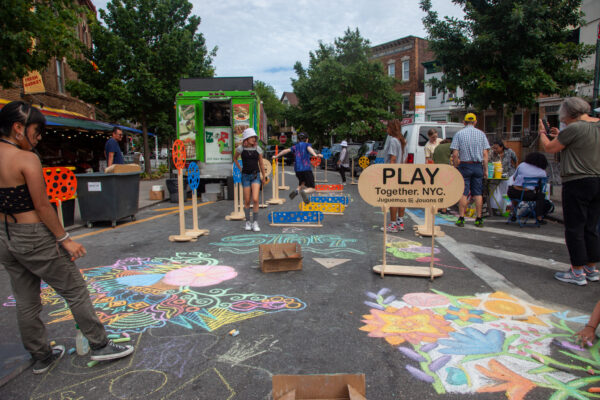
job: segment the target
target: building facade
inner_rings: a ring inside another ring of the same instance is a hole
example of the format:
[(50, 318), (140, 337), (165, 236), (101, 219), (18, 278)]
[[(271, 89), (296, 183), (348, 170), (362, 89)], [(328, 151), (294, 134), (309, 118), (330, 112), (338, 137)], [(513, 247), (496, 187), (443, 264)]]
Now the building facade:
[(424, 39), (413, 36), (409, 36), (378, 45), (371, 48), (371, 59), (382, 63), (384, 71), (387, 75), (396, 79), (395, 90), (402, 95), (403, 99), (402, 103), (398, 105), (397, 110), (391, 110), (405, 118), (409, 118), (414, 115), (415, 105), (415, 92), (424, 92), (424, 87), (425, 69), (422, 63), (434, 60), (434, 55), (428, 48), (428, 42)]
[(459, 87), (455, 91), (441, 90), (434, 88), (429, 82), (433, 79), (441, 80), (443, 76), (441, 68), (434, 60), (422, 63), (425, 69), (424, 78), (424, 89), (426, 102), (425, 117), (426, 121), (460, 122), (467, 111), (460, 105), (456, 101), (456, 99), (462, 97), (464, 92)]

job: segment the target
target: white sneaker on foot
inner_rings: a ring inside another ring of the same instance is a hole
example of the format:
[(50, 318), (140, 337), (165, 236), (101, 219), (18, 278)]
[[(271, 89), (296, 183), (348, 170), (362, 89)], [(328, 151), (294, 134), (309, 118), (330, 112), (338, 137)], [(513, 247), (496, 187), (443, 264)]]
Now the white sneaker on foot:
[(252, 223), (250, 221), (246, 221), (245, 226), (245, 230), (248, 231), (252, 230)]
[(257, 221), (254, 221), (252, 224), (252, 230), (255, 232), (259, 232), (260, 230), (260, 228)]

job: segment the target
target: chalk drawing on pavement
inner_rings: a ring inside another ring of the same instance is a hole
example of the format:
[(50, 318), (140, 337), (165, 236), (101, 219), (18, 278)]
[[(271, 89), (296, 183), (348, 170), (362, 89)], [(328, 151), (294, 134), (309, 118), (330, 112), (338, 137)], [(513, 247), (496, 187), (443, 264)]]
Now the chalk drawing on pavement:
[(347, 238), (339, 235), (306, 235), (283, 233), (281, 234), (249, 234), (230, 236), (222, 238), (220, 242), (214, 242), (209, 244), (219, 247), (219, 251), (237, 254), (243, 254), (258, 253), (258, 245), (265, 244), (294, 243), (299, 243), (304, 253), (309, 252), (321, 255), (331, 255), (343, 253), (358, 254), (365, 254), (365, 252), (356, 248), (359, 240)]
[[(201, 328), (207, 331), (213, 331), (225, 325), (275, 312), (303, 310), (306, 306), (300, 299), (280, 294), (241, 293), (229, 288), (216, 288), (215, 285), (228, 284), (237, 276), (236, 270), (228, 266), (217, 265), (217, 260), (204, 253), (179, 253), (171, 258), (130, 258), (119, 260), (113, 265), (81, 269), (89, 288), (92, 302), (101, 321), (109, 332), (142, 332), (149, 328), (157, 328), (175, 324), (188, 329)], [(47, 285), (42, 284), (42, 304), (58, 306), (49, 313), (49, 324), (72, 320), (73, 316), (63, 300)], [(3, 305), (15, 306), (14, 298), (9, 298)]]
[[(383, 339), (398, 350), (407, 371), (414, 379), (429, 383), (438, 394), (504, 392), (510, 399), (522, 399), (535, 388), (551, 389), (554, 393), (553, 398), (591, 398), (595, 396), (587, 392), (587, 387), (600, 385), (600, 342), (596, 342), (590, 350), (579, 348), (571, 343), (574, 332), (566, 322), (586, 323), (587, 316), (574, 316), (569, 312), (559, 312), (529, 303), (502, 292), (479, 294), (472, 296), (455, 296), (435, 290), (430, 293), (407, 293), (399, 300), (385, 287), (376, 293), (368, 292), (365, 304), (371, 308), (369, 314), (363, 316), (361, 330), (367, 332), (369, 337)], [(557, 340), (568, 343), (559, 354), (561, 359), (568, 358), (569, 362), (560, 361), (551, 353), (551, 344)], [(586, 374), (589, 368), (594, 375)]]

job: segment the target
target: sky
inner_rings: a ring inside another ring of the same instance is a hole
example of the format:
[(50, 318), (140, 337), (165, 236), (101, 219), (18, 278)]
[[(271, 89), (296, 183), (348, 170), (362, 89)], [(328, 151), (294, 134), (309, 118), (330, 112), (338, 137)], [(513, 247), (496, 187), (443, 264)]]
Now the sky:
[[(362, 36), (370, 41), (373, 46), (411, 35), (426, 38), (426, 33), (421, 20), (425, 14), (420, 10), (417, 0), (239, 0), (190, 0), (193, 5), (193, 14), (200, 16), (202, 21), (198, 29), (205, 37), (208, 50), (218, 46), (217, 54), (213, 61), (218, 77), (238, 76), (251, 76), (273, 86), (279, 98), (284, 91), (292, 91), (291, 78), (296, 77), (293, 67), (298, 60), (306, 67), (310, 51), (317, 49), (319, 42), (333, 43), (334, 39), (342, 36), (347, 28), (358, 28)], [(462, 16), (461, 9), (448, 0), (432, 0), (433, 6), (440, 16)], [(97, 9), (105, 9), (109, 0), (94, 0)]]

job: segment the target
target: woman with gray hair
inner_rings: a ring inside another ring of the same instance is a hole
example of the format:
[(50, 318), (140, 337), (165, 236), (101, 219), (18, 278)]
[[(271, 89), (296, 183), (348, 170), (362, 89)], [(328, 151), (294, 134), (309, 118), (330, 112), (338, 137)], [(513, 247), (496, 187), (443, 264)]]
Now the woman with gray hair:
[(564, 100), (559, 109), (559, 118), (567, 127), (561, 131), (553, 126), (548, 133), (540, 119), (539, 124), (540, 139), (544, 150), (549, 153), (561, 153), (561, 171), (563, 212), (565, 231), (565, 239), (572, 267), (569, 271), (555, 273), (555, 278), (561, 281), (585, 286), (588, 281), (600, 281), (600, 274), (596, 268), (596, 264), (600, 259), (600, 239), (597, 228), (600, 217), (600, 119), (589, 117), (590, 105), (581, 98), (572, 97)]

